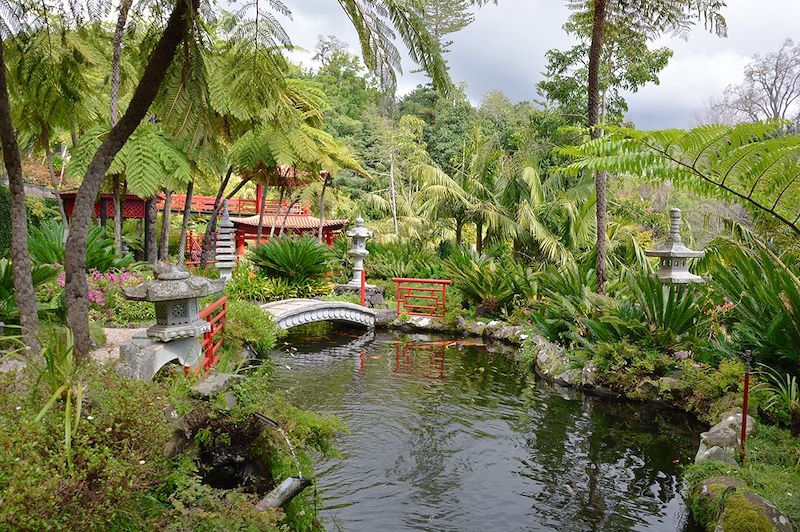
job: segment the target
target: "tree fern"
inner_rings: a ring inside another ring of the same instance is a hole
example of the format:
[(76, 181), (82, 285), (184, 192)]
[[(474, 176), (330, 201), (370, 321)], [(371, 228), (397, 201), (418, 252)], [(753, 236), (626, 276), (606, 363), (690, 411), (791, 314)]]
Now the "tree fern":
[(670, 180), (701, 194), (742, 202), (773, 216), (796, 233), (800, 233), (800, 135), (784, 135), (782, 122), (761, 122), (734, 126), (720, 125), (705, 125), (688, 131), (676, 130), (641, 131), (624, 128), (608, 128), (606, 136), (578, 146), (561, 148), (560, 152), (575, 160), (561, 171), (574, 176), (587, 171), (607, 171), (622, 174), (635, 174), (659, 181)]

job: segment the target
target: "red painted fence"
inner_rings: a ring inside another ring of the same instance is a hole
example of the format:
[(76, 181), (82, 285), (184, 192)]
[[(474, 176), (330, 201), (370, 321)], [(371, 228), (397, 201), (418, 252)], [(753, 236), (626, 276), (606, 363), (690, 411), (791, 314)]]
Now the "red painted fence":
[(393, 278), (392, 281), (396, 283), (397, 315), (404, 314), (433, 317), (444, 317), (446, 308), (446, 294), (447, 286), (453, 283), (449, 280), (420, 279), (410, 278)]
[(203, 373), (208, 373), (219, 360), (219, 356), (217, 353), (223, 342), (226, 317), (227, 296), (224, 296), (206, 307), (199, 312), (200, 319), (207, 320), (210, 324), (210, 330), (204, 334), (201, 344), (204, 356), (200, 369)]

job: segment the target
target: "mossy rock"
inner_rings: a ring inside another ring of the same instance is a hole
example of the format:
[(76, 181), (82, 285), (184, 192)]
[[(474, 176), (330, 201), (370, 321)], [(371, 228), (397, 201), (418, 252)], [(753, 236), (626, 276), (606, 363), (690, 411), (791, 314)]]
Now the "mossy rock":
[(742, 531), (757, 532), (771, 532), (775, 530), (785, 530), (792, 531), (791, 525), (786, 529), (773, 526), (773, 522), (767, 514), (767, 505), (772, 506), (769, 502), (751, 492), (738, 492), (731, 496), (726, 502), (724, 511), (716, 528), (720, 532), (738, 532)]
[(708, 530), (712, 530), (716, 527), (719, 517), (725, 506), (725, 499), (740, 489), (746, 489), (746, 483), (739, 479), (728, 476), (715, 476), (706, 479), (699, 483), (692, 491), (690, 495), (689, 504), (694, 519)]

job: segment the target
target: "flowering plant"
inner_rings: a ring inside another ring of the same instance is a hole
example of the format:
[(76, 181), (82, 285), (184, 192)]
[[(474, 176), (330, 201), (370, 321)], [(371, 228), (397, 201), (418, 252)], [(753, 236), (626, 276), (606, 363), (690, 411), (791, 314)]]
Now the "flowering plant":
[[(151, 304), (126, 300), (121, 287), (137, 285), (141, 282), (142, 278), (140, 274), (123, 269), (111, 270), (104, 272), (94, 269), (87, 274), (88, 287), (87, 296), (89, 303), (89, 310), (91, 318), (102, 323), (112, 323), (120, 325), (131, 323), (137, 323), (154, 319), (154, 310)], [(65, 284), (65, 275), (62, 271), (57, 278), (57, 285), (63, 288)]]

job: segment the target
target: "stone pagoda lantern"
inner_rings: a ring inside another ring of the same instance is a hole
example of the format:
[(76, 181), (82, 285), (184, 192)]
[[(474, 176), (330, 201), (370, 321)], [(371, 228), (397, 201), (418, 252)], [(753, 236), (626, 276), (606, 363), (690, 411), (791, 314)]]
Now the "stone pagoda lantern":
[(218, 235), (216, 241), (216, 266), (222, 279), (229, 280), (232, 276), (232, 271), (236, 264), (235, 228), (229, 217), (228, 202), (226, 198), (223, 203), (223, 211), (221, 219), (218, 225)]
[(364, 225), (364, 220), (360, 217), (356, 219), (354, 228), (346, 233), (346, 236), (352, 239), (352, 246), (348, 253), (353, 259), (353, 277), (348, 284), (360, 287), (362, 275), (364, 259), (369, 253), (366, 247), (366, 241), (373, 236), (373, 232), (367, 229)]
[(669, 237), (665, 245), (657, 249), (645, 251), (646, 256), (660, 257), (660, 268), (655, 275), (663, 284), (681, 284), (700, 283), (704, 282), (703, 278), (688, 271), (687, 261), (692, 258), (702, 258), (705, 252), (692, 250), (684, 245), (679, 232), (681, 221), (681, 209), (674, 208), (669, 210), (671, 223)]
[[(362, 273), (364, 270), (364, 259), (370, 253), (366, 248), (366, 241), (373, 236), (373, 232), (369, 230), (365, 227), (363, 219), (360, 217), (356, 219), (354, 228), (346, 233), (346, 236), (352, 239), (352, 245), (348, 253), (353, 259), (353, 277), (348, 283), (335, 286), (335, 294), (346, 294), (360, 295)], [(374, 285), (365, 284), (365, 306), (372, 307), (383, 304), (384, 300), (383, 289)]]
[(200, 337), (211, 328), (209, 323), (199, 317), (199, 298), (223, 291), (225, 284), (224, 278), (214, 280), (190, 275), (182, 266), (158, 262), (152, 266), (154, 278), (136, 286), (123, 288), (126, 298), (136, 301), (147, 301), (155, 304), (156, 324), (135, 334), (132, 340), (119, 346), (122, 360), (117, 372), (136, 379), (151, 380), (160, 367), (177, 358), (184, 366), (194, 366), (202, 357)]

